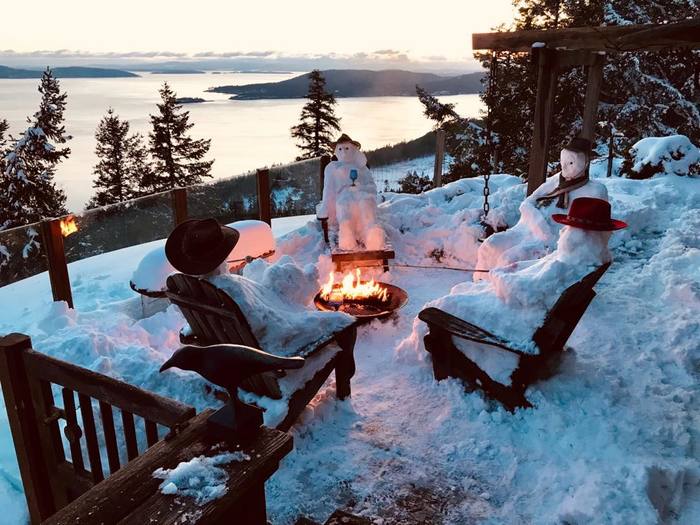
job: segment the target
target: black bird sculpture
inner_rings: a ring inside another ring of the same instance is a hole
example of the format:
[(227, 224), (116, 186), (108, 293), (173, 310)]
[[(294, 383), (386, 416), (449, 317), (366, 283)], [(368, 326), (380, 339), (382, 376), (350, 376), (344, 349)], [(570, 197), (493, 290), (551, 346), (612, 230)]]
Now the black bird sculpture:
[(304, 365), (305, 360), (300, 357), (279, 357), (251, 347), (232, 344), (219, 344), (208, 346), (187, 345), (178, 349), (160, 368), (160, 372), (173, 368), (194, 371), (210, 382), (228, 390), (230, 402), (215, 413), (208, 419), (208, 423), (216, 433), (229, 440), (237, 440), (246, 439), (256, 434), (263, 422), (262, 409), (242, 402), (238, 397), (238, 387), (248, 377), (270, 371), (284, 369), (298, 369)]

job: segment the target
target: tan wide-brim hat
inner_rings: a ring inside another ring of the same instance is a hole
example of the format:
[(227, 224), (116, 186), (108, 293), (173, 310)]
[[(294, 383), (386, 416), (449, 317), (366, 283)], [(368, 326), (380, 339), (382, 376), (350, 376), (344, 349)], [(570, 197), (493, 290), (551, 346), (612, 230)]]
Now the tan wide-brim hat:
[(350, 138), (347, 134), (343, 133), (336, 141), (336, 142), (332, 144), (333, 150), (338, 144), (345, 143), (351, 143), (357, 147), (359, 149), (361, 149), (361, 144), (358, 142)]

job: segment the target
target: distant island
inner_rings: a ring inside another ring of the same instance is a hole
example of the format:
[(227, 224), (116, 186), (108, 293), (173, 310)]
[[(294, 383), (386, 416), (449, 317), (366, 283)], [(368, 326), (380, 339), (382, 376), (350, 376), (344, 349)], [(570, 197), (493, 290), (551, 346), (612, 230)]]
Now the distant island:
[(188, 69), (163, 69), (161, 70), (156, 70), (149, 72), (152, 74), (181, 74), (185, 75), (190, 74), (205, 74), (205, 72), (200, 70)]
[[(418, 73), (400, 70), (373, 71), (369, 70), (327, 70), (322, 72), (327, 82), (326, 86), (337, 98), (352, 97), (402, 96), (416, 96), (415, 86), (419, 85), (430, 93), (436, 95), (476, 94), (482, 90), (481, 80), (484, 74), (480, 72), (451, 77), (446, 77), (428, 73)], [(308, 84), (308, 73), (279, 82), (213, 87), (206, 91), (233, 95), (230, 99), (239, 100), (280, 99), (302, 98), (307, 94)]]
[[(58, 78), (109, 78), (132, 77), (138, 77), (139, 75), (123, 70), (88, 67), (57, 67), (52, 69), (53, 75)], [(30, 79), (41, 78), (43, 70), (18, 69), (0, 65), (0, 79)]]
[(180, 98), (176, 98), (176, 103), (181, 104), (186, 104), (201, 103), (208, 102), (208, 101), (202, 98), (196, 97), (178, 97)]

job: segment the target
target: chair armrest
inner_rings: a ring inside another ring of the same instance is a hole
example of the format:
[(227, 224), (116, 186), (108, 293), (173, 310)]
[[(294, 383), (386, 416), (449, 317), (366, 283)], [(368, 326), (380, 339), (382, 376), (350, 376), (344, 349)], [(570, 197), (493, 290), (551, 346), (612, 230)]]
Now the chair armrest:
[(324, 237), (324, 240), (328, 245), (329, 241), (329, 231), (328, 218), (326, 217), (318, 217), (317, 215), (317, 220), (321, 221), (320, 222)]
[(475, 325), (446, 312), (437, 308), (432, 307), (422, 310), (417, 317), (428, 324), (431, 329), (435, 327), (448, 333), (455, 336), (483, 344), (493, 346), (521, 355), (524, 353), (507, 345), (508, 342), (501, 338)]

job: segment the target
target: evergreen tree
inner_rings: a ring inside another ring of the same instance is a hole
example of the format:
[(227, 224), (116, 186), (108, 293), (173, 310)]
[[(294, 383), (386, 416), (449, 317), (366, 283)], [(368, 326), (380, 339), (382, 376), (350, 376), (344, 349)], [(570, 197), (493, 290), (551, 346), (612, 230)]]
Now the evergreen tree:
[[(618, 146), (625, 150), (644, 136), (685, 134), (695, 143), (700, 142), (700, 82), (697, 75), (700, 50), (677, 49), (658, 52), (607, 53), (598, 119), (617, 129), (626, 139)], [(481, 99), (491, 110), (483, 115), (486, 125), (481, 136), (473, 134), (474, 122), (463, 121), (456, 132), (472, 143), (455, 165), (461, 176), (468, 175), (469, 162), (475, 159), (474, 166), (482, 171), (484, 160), (497, 155), (498, 162), (491, 171), (502, 171), (521, 176), (527, 175), (537, 81), (536, 72), (528, 53), (479, 53), (474, 54), (486, 71)], [(517, 15), (513, 24), (495, 30), (517, 30), (672, 22), (700, 16), (700, 2), (681, 0), (515, 0)], [(586, 79), (585, 67), (577, 67), (560, 73), (555, 101), (549, 159), (556, 164), (560, 149), (571, 137), (581, 133)], [(604, 144), (605, 136), (598, 136), (599, 143)]]
[(110, 107), (107, 113), (100, 122), (95, 134), (97, 143), (95, 151), (99, 161), (92, 171), (96, 177), (92, 186), (97, 190), (95, 194), (87, 204), (88, 208), (106, 205), (125, 201), (139, 196), (139, 189), (143, 180), (147, 180), (151, 176), (146, 147), (140, 134), (129, 135), (129, 121), (121, 121)]
[(60, 93), (59, 81), (54, 76), (48, 67), (42, 76), (38, 90), (42, 96), (39, 109), (32, 118), (27, 119), (29, 126), (10, 148), (5, 157), (5, 168), (0, 187), (0, 230), (38, 221), (44, 218), (60, 216), (67, 213), (65, 206), (66, 198), (65, 193), (55, 185), (54, 179), (55, 169), (59, 162), (71, 153), (68, 147), (56, 147), (56, 144), (64, 144), (71, 138), (65, 134), (63, 114), (66, 106), (67, 93)]
[(7, 120), (3, 119), (0, 122), (0, 180), (5, 172), (6, 165), (5, 164), (5, 157), (8, 152), (7, 151), (8, 144), (5, 135), (9, 127)]
[(319, 70), (313, 70), (309, 75), (309, 87), (306, 97), (308, 101), (302, 108), (299, 124), (291, 128), (291, 136), (298, 141), (297, 147), (303, 152), (296, 159), (301, 160), (317, 157), (326, 154), (332, 154), (332, 146), (334, 133), (340, 130), (339, 119), (335, 114), (334, 107), (336, 103), (334, 95), (326, 91), (326, 81)]
[(207, 161), (202, 160), (209, 151), (211, 139), (194, 140), (186, 133), (195, 125), (189, 122), (189, 112), (182, 109), (182, 105), (176, 102), (176, 95), (166, 81), (160, 91), (161, 103), (157, 105), (159, 113), (150, 117), (153, 130), (149, 133), (149, 151), (153, 160), (152, 172), (143, 182), (142, 190), (149, 193), (169, 190), (179, 186), (187, 186), (200, 183), (206, 177), (212, 177), (211, 170), (214, 160)]

